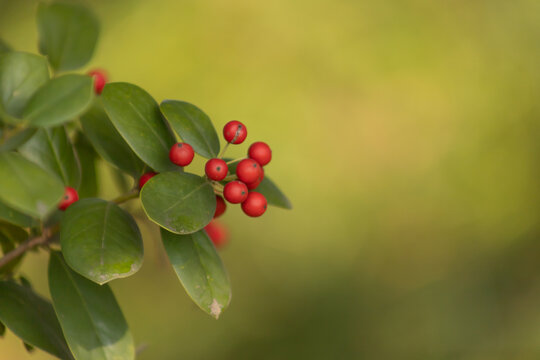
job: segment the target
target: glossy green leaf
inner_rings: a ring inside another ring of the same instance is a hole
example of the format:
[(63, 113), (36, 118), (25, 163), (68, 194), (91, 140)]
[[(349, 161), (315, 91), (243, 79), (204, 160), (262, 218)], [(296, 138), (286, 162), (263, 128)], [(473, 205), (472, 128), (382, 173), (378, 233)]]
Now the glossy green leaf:
[(183, 141), (188, 143), (193, 147), (194, 151), (206, 158), (213, 158), (218, 156), (220, 149), (219, 139), (215, 129), (209, 117), (200, 109), (194, 105), (186, 102), (173, 100), (166, 100), (161, 103), (160, 107), (162, 112), (173, 128), (179, 135)]
[(65, 259), (71, 268), (87, 278), (99, 284), (103, 284), (114, 279), (127, 277), (139, 270), (143, 260), (143, 244), (140, 232), (132, 216), (113, 202), (109, 202), (99, 199), (92, 198), (80, 200), (69, 207), (63, 216), (60, 234), (60, 241)]
[(82, 133), (78, 133), (75, 142), (75, 147), (81, 168), (81, 183), (78, 192), (80, 198), (96, 197), (98, 193), (98, 180), (97, 166), (98, 156), (86, 137)]
[(64, 181), (64, 185), (78, 189), (81, 179), (81, 171), (78, 157), (63, 125), (54, 128), (44, 129), (39, 129), (35, 135), (18, 150), (23, 156), (32, 161), (51, 173), (55, 174)]
[(24, 109), (28, 101), (37, 90), (49, 80), (49, 72), (46, 59), (42, 56), (21, 52), (10, 52), (0, 56), (0, 106), (6, 113), (15, 117), (21, 117)]
[(62, 359), (73, 359), (65, 340), (54, 310), (49, 302), (26, 287), (18, 284), (12, 281), (0, 281), (0, 321), (5, 324), (8, 328), (25, 342), (41, 349), (53, 355)]
[(47, 56), (51, 65), (55, 70), (60, 71), (77, 69), (85, 65), (92, 58), (99, 34), (99, 24), (95, 16), (87, 9), (81, 6), (75, 4), (59, 3), (40, 3), (38, 8), (37, 17), (37, 22), (39, 34), (39, 42), (40, 52)]
[(125, 319), (117, 302), (108, 284), (104, 285), (99, 285), (81, 276), (70, 269), (59, 252), (51, 252), (48, 274), (49, 278), (49, 286), (53, 304), (69, 347), (77, 360), (130, 360), (135, 358), (133, 339)]
[(150, 179), (143, 188), (140, 196), (144, 210), (149, 218), (160, 226), (172, 232), (180, 234), (187, 234), (195, 232), (201, 229), (209, 223), (213, 217), (216, 205), (215, 196), (211, 184), (203, 178), (199, 176), (187, 173), (173, 172), (159, 174)]
[(86, 135), (98, 153), (107, 161), (124, 171), (135, 177), (139, 177), (144, 170), (145, 164), (138, 158), (113, 125), (104, 110), (98, 106), (94, 106), (82, 116), (80, 120)]
[(163, 243), (171, 263), (177, 275), (188, 294), (199, 307), (206, 312), (217, 319), (230, 302), (231, 296), (231, 289), (229, 279), (223, 264), (212, 242), (204, 230), (199, 231), (191, 234), (185, 235), (174, 234), (162, 228), (161, 233)]
[[(21, 242), (25, 241), (28, 237), (28, 233), (21, 228), (14, 225), (8, 223), (0, 222), (0, 245), (3, 254), (6, 254), (17, 247)], [(10, 262), (1, 268), (0, 269), (0, 273), (12, 273), (18, 265), (22, 259), (24, 254), (23, 254)]]
[(137, 155), (141, 159), (152, 168), (158, 172), (162, 172), (180, 169), (170, 162), (168, 155), (169, 151), (175, 140), (162, 116), (158, 105), (150, 95), (142, 89), (134, 85), (126, 83), (111, 83), (106, 85), (102, 94), (102, 98), (105, 110), (113, 124), (124, 139)]
[(266, 197), (268, 204), (278, 207), (286, 209), (292, 209), (292, 205), (289, 200), (271, 179), (266, 176), (263, 180), (259, 185), (254, 191), (258, 192), (262, 194)]
[(28, 160), (18, 153), (8, 152), (4, 152), (0, 154), (0, 174), (4, 174), (0, 178), (0, 200), (10, 207), (12, 207), (28, 215), (38, 218), (44, 218), (58, 203), (64, 193), (64, 187), (60, 179)]
[(26, 128), (16, 133), (11, 136), (4, 142), (0, 146), (0, 152), (5, 151), (9, 151), (14, 150), (26, 143), (37, 132), (37, 128)]
[(23, 118), (28, 121), (33, 125), (43, 127), (49, 127), (59, 125), (80, 115), (90, 106), (94, 95), (92, 78), (86, 75), (68, 74), (53, 79), (49, 81), (35, 93), (29, 101), (23, 113)]
[(37, 224), (35, 220), (29, 216), (22, 213), (21, 212), (10, 207), (1, 202), (0, 203), (0, 219), (9, 223), (23, 227), (31, 227)]

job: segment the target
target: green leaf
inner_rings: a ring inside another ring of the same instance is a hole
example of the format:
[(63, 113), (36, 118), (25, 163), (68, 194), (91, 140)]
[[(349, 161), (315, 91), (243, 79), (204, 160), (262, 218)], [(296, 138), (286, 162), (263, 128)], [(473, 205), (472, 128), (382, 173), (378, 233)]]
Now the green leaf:
[[(21, 228), (8, 223), (0, 222), (0, 245), (3, 254), (6, 254), (17, 247), (18, 244), (24, 241), (28, 238), (28, 233)], [(10, 262), (1, 268), (0, 269), (0, 273), (12, 273), (16, 268), (22, 259), (23, 256), (21, 255)]]
[(103, 284), (114, 279), (127, 277), (139, 270), (143, 260), (143, 244), (140, 232), (132, 216), (113, 202), (109, 202), (99, 199), (92, 198), (77, 201), (67, 209), (63, 217), (60, 238), (63, 253), (66, 261), (70, 267), (85, 277), (99, 284)]
[(46, 59), (42, 56), (21, 52), (11, 52), (0, 56), (0, 106), (6, 113), (15, 117), (21, 117), (24, 109), (28, 101), (37, 90), (49, 80), (49, 72)]
[(32, 353), (35, 349), (33, 346), (25, 342), (23, 342), (23, 344), (25, 348), (28, 353)]
[(80, 115), (90, 106), (93, 98), (93, 81), (91, 77), (85, 75), (71, 74), (67, 74), (53, 79), (49, 81), (35, 93), (29, 101), (23, 113), (24, 119), (29, 121), (33, 125), (43, 127), (49, 127), (59, 125)]
[(143, 208), (150, 220), (162, 227), (172, 232), (180, 234), (187, 234), (195, 232), (201, 229), (205, 226), (212, 220), (216, 205), (215, 196), (211, 184), (203, 178), (199, 176), (187, 173), (173, 172), (159, 174), (150, 179), (143, 188), (140, 195)]
[(61, 71), (77, 69), (85, 65), (92, 57), (97, 41), (99, 33), (99, 23), (95, 16), (87, 9), (79, 5), (63, 3), (52, 3), (50, 4), (40, 3), (38, 7), (37, 16), (37, 22), (39, 34), (39, 42), (40, 52), (47, 56), (52, 67), (57, 71)]
[(81, 179), (81, 171), (78, 157), (63, 125), (55, 128), (43, 129), (39, 129), (35, 135), (21, 147), (18, 151), (27, 158), (51, 173), (55, 174), (64, 181), (64, 185), (78, 189)]
[(5, 334), (6, 327), (5, 326), (1, 321), (0, 324), (0, 337), (3, 337)]
[(267, 198), (267, 204), (286, 209), (292, 209), (292, 205), (289, 200), (271, 179), (265, 176), (263, 180), (259, 185), (254, 191), (258, 192), (262, 194)]
[(34, 128), (26, 128), (16, 133), (10, 137), (3, 143), (0, 146), (0, 152), (5, 151), (9, 151), (14, 150), (19, 147), (26, 143), (38, 130)]
[(223, 264), (212, 242), (204, 230), (199, 231), (188, 235), (182, 235), (174, 234), (161, 228), (161, 234), (163, 243), (171, 263), (177, 275), (188, 294), (199, 307), (206, 312), (217, 319), (221, 313), (229, 304), (231, 297), (231, 291), (229, 279)]
[(8, 328), (25, 342), (41, 349), (53, 355), (62, 359), (73, 359), (65, 340), (52, 306), (49, 302), (29, 289), (12, 281), (0, 281), (0, 321), (5, 324)]
[(0, 39), (0, 54), (7, 52), (12, 51), (12, 48), (2, 39)]
[(117, 302), (108, 284), (100, 285), (88, 280), (71, 270), (65, 262), (59, 252), (52, 252), (49, 264), (49, 286), (53, 304), (69, 347), (77, 360), (125, 360), (134, 359), (135, 355), (133, 339), (125, 319)]
[(4, 174), (0, 178), (0, 198), (5, 204), (33, 217), (43, 219), (58, 203), (64, 193), (64, 187), (59, 178), (50, 174), (39, 166), (28, 160), (18, 153), (8, 152), (4, 152), (0, 154), (0, 174)]
[(75, 142), (75, 147), (79, 160), (81, 168), (81, 182), (78, 193), (80, 198), (96, 197), (98, 193), (98, 177), (96, 164), (99, 157), (85, 136), (80, 131), (77, 135)]
[(1, 202), (0, 203), (0, 220), (3, 220), (9, 223), (23, 227), (31, 227), (35, 225), (36, 221), (30, 217), (8, 206)]
[(102, 97), (105, 110), (113, 124), (124, 139), (137, 155), (141, 159), (152, 168), (158, 172), (162, 172), (180, 169), (170, 162), (168, 155), (171, 146), (175, 143), (175, 139), (171, 133), (160, 112), (159, 107), (152, 97), (142, 89), (134, 85), (126, 83), (110, 83), (105, 86)]
[(214, 158), (218, 156), (220, 149), (219, 139), (215, 129), (209, 117), (200, 109), (194, 105), (186, 102), (173, 100), (166, 100), (161, 103), (160, 107), (162, 112), (173, 128), (185, 142), (189, 143), (197, 153), (206, 158)]
[(88, 138), (98, 153), (107, 161), (124, 171), (135, 177), (139, 177), (144, 171), (145, 165), (131, 149), (113, 125), (105, 112), (99, 106), (94, 106), (80, 118), (85, 134)]

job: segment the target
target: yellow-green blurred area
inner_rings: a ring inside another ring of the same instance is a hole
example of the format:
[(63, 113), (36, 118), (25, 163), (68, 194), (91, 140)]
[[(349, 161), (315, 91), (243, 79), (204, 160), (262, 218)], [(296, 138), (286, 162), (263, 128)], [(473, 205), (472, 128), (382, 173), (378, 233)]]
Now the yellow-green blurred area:
[[(198, 309), (187, 297), (164, 254), (155, 225), (140, 221), (145, 238), (145, 264), (140, 272), (129, 278), (111, 283), (141, 351), (139, 359), (518, 359), (540, 358), (540, 2), (536, 0), (467, 0), (445, 1), (411, 0), (315, 0), (87, 1), (102, 20), (102, 32), (97, 52), (89, 67), (105, 67), (113, 81), (130, 81), (149, 91), (159, 101), (166, 98), (190, 101), (207, 112), (219, 130), (230, 119), (242, 120), (250, 131), (246, 142), (262, 140), (271, 144), (274, 159), (265, 170), (290, 198), (295, 208), (291, 212), (271, 207), (261, 219), (248, 218), (232, 205), (222, 219), (230, 228), (230, 244), (221, 252), (234, 288), (230, 307), (217, 322)], [(36, 52), (35, 1), (0, 0), (0, 36), (16, 49)], [(48, 296), (45, 253), (29, 256), (22, 269), (40, 293)], [(11, 332), (0, 343), (0, 359), (50, 359), (42, 351), (29, 355)], [(106, 183), (102, 188), (105, 199), (114, 196), (117, 191)], [(230, 155), (244, 155), (248, 143), (234, 147)], [(191, 168), (201, 172), (202, 160)], [(143, 219), (136, 201), (132, 206)]]

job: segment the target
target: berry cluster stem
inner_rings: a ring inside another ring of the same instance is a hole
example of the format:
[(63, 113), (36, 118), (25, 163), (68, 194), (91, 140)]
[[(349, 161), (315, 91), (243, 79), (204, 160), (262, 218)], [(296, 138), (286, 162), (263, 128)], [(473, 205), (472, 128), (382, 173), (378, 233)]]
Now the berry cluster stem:
[(227, 143), (223, 148), (218, 157), (218, 158), (222, 159), (230, 143), (228, 141)]

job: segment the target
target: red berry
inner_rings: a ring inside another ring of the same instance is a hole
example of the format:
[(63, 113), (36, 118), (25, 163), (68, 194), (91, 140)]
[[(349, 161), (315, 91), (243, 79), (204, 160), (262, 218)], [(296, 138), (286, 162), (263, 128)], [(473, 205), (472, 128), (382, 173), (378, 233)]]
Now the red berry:
[(205, 166), (205, 172), (208, 177), (212, 180), (219, 181), (223, 180), (227, 175), (228, 171), (228, 167), (225, 161), (217, 158), (212, 159), (208, 160)]
[(105, 85), (107, 82), (107, 77), (106, 73), (102, 70), (94, 69), (96, 70), (89, 71), (88, 74), (89, 75), (94, 78), (94, 89), (96, 94), (101, 94)]
[(139, 182), (139, 189), (142, 189), (146, 182), (156, 175), (158, 174), (154, 172), (147, 172), (140, 177)]
[(194, 157), (194, 151), (192, 147), (187, 143), (180, 142), (173, 145), (170, 150), (169, 155), (170, 161), (175, 164), (179, 166), (185, 166), (189, 165), (192, 161)]
[(266, 143), (262, 142), (254, 142), (249, 148), (248, 153), (248, 157), (258, 162), (262, 166), (264, 166), (270, 162), (272, 157), (272, 153), (270, 147)]
[(215, 248), (220, 248), (224, 246), (228, 241), (228, 232), (226, 227), (220, 223), (215, 221), (211, 221), (205, 228), (206, 233), (214, 244)]
[(217, 218), (223, 214), (226, 210), (227, 205), (226, 204), (224, 200), (221, 196), (216, 195), (216, 208), (214, 216), (214, 218)]
[(238, 163), (236, 170), (236, 174), (239, 180), (245, 183), (252, 183), (256, 181), (261, 175), (261, 167), (258, 162), (252, 159), (244, 159)]
[(250, 183), (247, 183), (246, 186), (247, 186), (249, 190), (253, 190), (257, 188), (260, 184), (264, 178), (264, 168), (261, 167), (261, 174), (258, 179), (254, 182)]
[(223, 132), (225, 140), (229, 143), (235, 144), (239, 144), (243, 142), (247, 136), (247, 130), (244, 124), (238, 121), (229, 121), (224, 127)]
[(251, 217), (258, 217), (262, 215), (266, 211), (267, 207), (267, 201), (265, 197), (261, 194), (257, 192), (249, 192), (247, 199), (240, 205), (245, 214)]
[(63, 211), (67, 209), (70, 205), (79, 200), (79, 197), (77, 192), (74, 188), (70, 187), (65, 187), (65, 191), (64, 195), (62, 199), (58, 205), (58, 208)]
[(238, 181), (233, 181), (226, 184), (223, 191), (223, 194), (226, 200), (234, 204), (243, 202), (247, 198), (248, 194), (248, 190), (246, 185), (242, 182)]

